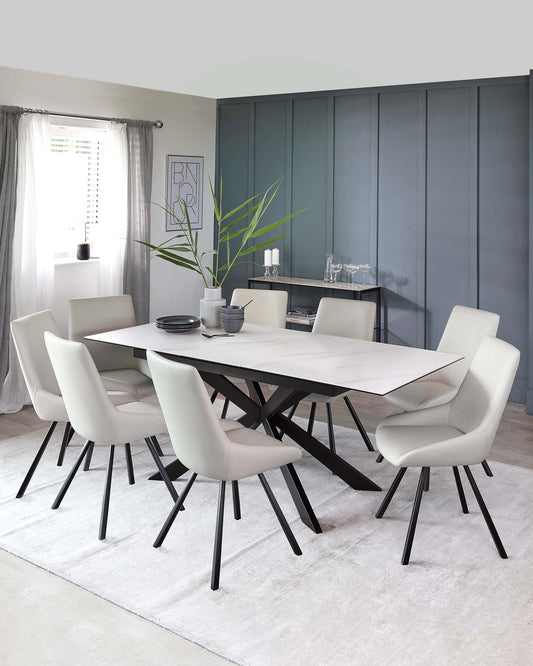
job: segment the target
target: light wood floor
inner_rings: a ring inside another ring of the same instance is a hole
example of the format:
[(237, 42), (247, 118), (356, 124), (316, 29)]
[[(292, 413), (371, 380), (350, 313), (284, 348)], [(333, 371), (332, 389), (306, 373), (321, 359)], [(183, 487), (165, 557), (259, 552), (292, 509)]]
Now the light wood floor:
[[(0, 663), (10, 666), (52, 664), (56, 666), (103, 666), (107, 664), (175, 666), (225, 664), (229, 662), (170, 632), (4, 551), (0, 550), (0, 634)], [(526, 414), (525, 405), (508, 402), (489, 459), (523, 467), (533, 469), (533, 417)], [(30, 406), (17, 413), (0, 415), (0, 440), (42, 429), (44, 425)], [(353, 393), (353, 402), (367, 430), (373, 433), (378, 422), (396, 410), (383, 400), (367, 394)], [(354, 424), (342, 400), (333, 402), (333, 416), (336, 424), (354, 429)], [(306, 417), (309, 412), (309, 405), (302, 404), (296, 414)], [(316, 416), (317, 420), (325, 421), (325, 409), (319, 405)]]

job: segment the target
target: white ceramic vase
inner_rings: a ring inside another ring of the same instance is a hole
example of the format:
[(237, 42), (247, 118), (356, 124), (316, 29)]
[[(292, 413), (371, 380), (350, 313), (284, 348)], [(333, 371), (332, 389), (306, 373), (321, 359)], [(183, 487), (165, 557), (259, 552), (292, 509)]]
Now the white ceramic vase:
[(202, 325), (208, 328), (221, 328), (220, 311), (220, 307), (226, 305), (226, 300), (221, 297), (221, 287), (207, 287), (204, 291), (204, 297), (200, 301), (200, 316)]

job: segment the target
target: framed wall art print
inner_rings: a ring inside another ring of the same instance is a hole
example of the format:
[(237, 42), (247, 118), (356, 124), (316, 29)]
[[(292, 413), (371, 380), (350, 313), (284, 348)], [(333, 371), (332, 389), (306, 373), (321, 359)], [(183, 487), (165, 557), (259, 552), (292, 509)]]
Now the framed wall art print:
[[(202, 213), (203, 189), (203, 157), (167, 155), (167, 190), (166, 197), (169, 206), (175, 214), (181, 218), (182, 214), (178, 201), (182, 199), (187, 205), (192, 229), (201, 229), (203, 224)], [(179, 225), (171, 215), (167, 213), (166, 220), (166, 231), (179, 231)]]

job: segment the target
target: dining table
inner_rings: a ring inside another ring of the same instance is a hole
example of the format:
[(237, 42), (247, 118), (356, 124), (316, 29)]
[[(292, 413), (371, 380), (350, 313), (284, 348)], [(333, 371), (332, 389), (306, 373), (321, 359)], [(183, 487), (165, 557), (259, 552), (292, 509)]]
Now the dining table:
[[(245, 427), (256, 428), (262, 425), (267, 433), (279, 439), (287, 436), (353, 489), (365, 491), (380, 491), (378, 485), (284, 413), (311, 393), (334, 397), (351, 390), (382, 396), (462, 359), (459, 355), (404, 346), (251, 324), (246, 323), (237, 334), (230, 336), (204, 337), (206, 333), (223, 333), (216, 330), (207, 331), (202, 327), (183, 333), (166, 332), (152, 323), (98, 333), (86, 337), (90, 340), (133, 348), (135, 357), (146, 358), (146, 350), (153, 350), (170, 359), (196, 367), (204, 381), (241, 409), (243, 413), (238, 419)], [(282, 467), (282, 472), (301, 519), (313, 531), (320, 532), (321, 528), (293, 465)], [(174, 481), (188, 470), (177, 458), (164, 467)], [(248, 390), (244, 392), (242, 382), (233, 382), (232, 377), (244, 380)], [(269, 395), (265, 395), (264, 384), (269, 387)], [(161, 474), (155, 474), (151, 479), (161, 479)]]

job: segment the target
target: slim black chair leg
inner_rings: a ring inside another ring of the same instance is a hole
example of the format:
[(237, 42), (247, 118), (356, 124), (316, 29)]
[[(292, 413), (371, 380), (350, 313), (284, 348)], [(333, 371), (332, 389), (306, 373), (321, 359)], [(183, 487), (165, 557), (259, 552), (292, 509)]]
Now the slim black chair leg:
[(147, 437), (145, 441), (150, 452), (155, 462), (159, 472), (172, 498), (176, 502), (178, 499), (178, 494), (171, 481), (158, 455), (154, 445), (151, 438)]
[(67, 446), (69, 445), (75, 433), (75, 431), (73, 427), (71, 425), (70, 430), (70, 431), (67, 442)]
[(220, 481), (220, 485), (218, 505), (216, 529), (213, 559), (213, 563), (211, 581), (211, 590), (218, 590), (219, 586), (222, 544), (224, 509), (224, 504), (226, 481)]
[(61, 488), (51, 508), (56, 510), (60, 505), (70, 485), (84, 458), (87, 454), (94, 442), (87, 440), (74, 465), (70, 471)]
[(99, 536), (98, 535), (99, 540), (105, 539), (106, 535), (109, 508), (110, 494), (112, 478), (115, 445), (110, 445), (109, 457), (104, 491), (100, 521)]
[(225, 398), (221, 416), (222, 419), (226, 418), (229, 405), (229, 399), (227, 398)]
[(465, 515), (469, 513), (467, 504), (462, 484), (458, 468), (454, 466), (453, 471), (460, 500), (462, 510)]
[(299, 402), (297, 402), (291, 409), (288, 414), (288, 418), (290, 421), (293, 417), (299, 404)]
[(71, 428), (70, 422), (66, 422), (62, 440), (57, 462), (57, 466), (62, 466), (66, 449), (71, 438), (70, 432)]
[(381, 463), (384, 459), (383, 455), (381, 454), (379, 454), (376, 459), (376, 463)]
[(210, 399), (212, 404), (215, 400), (216, 399), (218, 394), (218, 390), (214, 390), (212, 394)]
[(307, 432), (310, 436), (312, 434), (313, 430), (314, 423), (317, 404), (314, 401), (311, 406), (310, 414), (308, 424)]
[(155, 541), (152, 547), (157, 548), (161, 546), (176, 517), (181, 509), (186, 498), (198, 474), (193, 473), (189, 479), (185, 487), (168, 516)]
[(94, 442), (92, 442), (91, 445), (88, 450), (87, 455), (83, 469), (83, 471), (89, 471), (93, 453), (94, 449)]
[(344, 396), (344, 400), (357, 427), (363, 439), (368, 450), (372, 452), (375, 451), (374, 447), (368, 435), (351, 402), (348, 397), (349, 396)]
[(133, 466), (131, 451), (131, 447), (129, 443), (125, 443), (124, 448), (125, 446), (125, 454), (127, 469), (129, 485), (134, 485), (135, 481)]
[(385, 497), (376, 514), (376, 518), (380, 519), (382, 518), (400, 483), (407, 469), (406, 467), (400, 468), (400, 469), (392, 483)]
[(425, 481), (424, 491), (426, 492), (429, 491), (430, 477), (430, 468), (428, 468), (428, 473), (426, 474)]
[(54, 431), (57, 424), (57, 421), (52, 422), (32, 463), (16, 495), (16, 498), (21, 498), (24, 494), (31, 479), (38, 465)]
[(333, 419), (332, 415), (331, 404), (328, 402), (326, 405), (328, 428), (329, 445), (330, 449), (333, 453), (336, 453), (335, 435), (334, 434)]
[(418, 518), (422, 496), (427, 482), (427, 477), (429, 473), (429, 467), (423, 467), (420, 476), (415, 498), (411, 517), (405, 544), (401, 563), (406, 566), (409, 562), (414, 537)]
[(503, 545), (487, 508), (469, 467), (464, 465), (464, 469), (486, 523), (498, 551), (502, 559), (507, 559), (507, 555)]
[(302, 552), (286, 519), (264, 475), (261, 472), (258, 476), (265, 491), (272, 507), (295, 555), (301, 555)]
[(159, 457), (163, 457), (164, 453), (155, 435), (154, 434), (151, 438), (151, 439), (154, 445), (154, 447)]
[(234, 516), (235, 520), (241, 520), (241, 514), (240, 501), (238, 481), (232, 481), (232, 492), (233, 502)]
[(487, 461), (485, 460), (481, 463), (485, 472), (488, 477), (493, 477), (493, 473)]

